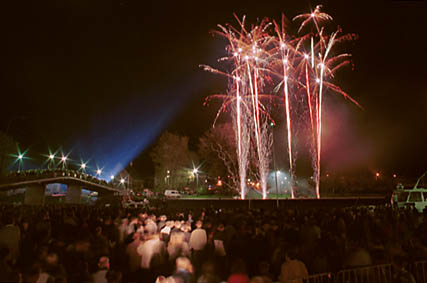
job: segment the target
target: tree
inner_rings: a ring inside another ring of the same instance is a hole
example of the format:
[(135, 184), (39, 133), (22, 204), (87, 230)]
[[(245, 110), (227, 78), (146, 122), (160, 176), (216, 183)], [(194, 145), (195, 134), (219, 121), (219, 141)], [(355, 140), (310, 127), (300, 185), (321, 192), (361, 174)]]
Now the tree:
[(16, 150), (16, 144), (13, 138), (5, 133), (1, 132), (0, 133), (0, 176), (3, 176), (7, 174), (9, 165), (12, 161), (10, 154)]
[(235, 133), (230, 122), (224, 124), (220, 124), (206, 131), (199, 140), (199, 155), (204, 163), (204, 171), (210, 176), (223, 176), (223, 184), (234, 190), (238, 191), (239, 177), (239, 171), (236, 148)]
[(166, 188), (178, 188), (182, 187), (187, 183), (191, 166), (192, 158), (191, 160), (192, 154), (189, 150), (188, 145), (189, 137), (181, 136), (168, 132), (162, 134), (150, 155), (152, 160), (155, 165), (155, 187), (159, 190), (163, 190)]

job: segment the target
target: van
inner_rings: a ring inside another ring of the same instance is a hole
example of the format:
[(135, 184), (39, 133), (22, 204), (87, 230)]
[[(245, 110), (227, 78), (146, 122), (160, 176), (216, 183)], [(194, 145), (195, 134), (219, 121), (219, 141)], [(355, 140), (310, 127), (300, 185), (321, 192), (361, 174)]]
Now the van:
[(177, 190), (165, 190), (165, 194), (164, 192), (165, 197), (170, 198), (180, 198), (181, 195), (180, 194)]

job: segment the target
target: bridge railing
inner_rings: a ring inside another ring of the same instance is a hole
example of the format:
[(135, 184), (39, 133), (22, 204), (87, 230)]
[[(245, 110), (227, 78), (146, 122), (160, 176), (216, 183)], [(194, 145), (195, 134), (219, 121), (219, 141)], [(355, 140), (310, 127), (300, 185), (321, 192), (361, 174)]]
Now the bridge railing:
[(28, 181), (36, 179), (48, 178), (67, 177), (72, 177), (77, 178), (94, 183), (106, 186), (112, 187), (116, 187), (115, 184), (108, 183), (104, 180), (96, 178), (96, 177), (80, 171), (65, 169), (42, 169), (38, 170), (31, 170), (12, 172), (7, 175), (7, 177), (0, 180), (0, 183), (12, 183), (17, 182)]

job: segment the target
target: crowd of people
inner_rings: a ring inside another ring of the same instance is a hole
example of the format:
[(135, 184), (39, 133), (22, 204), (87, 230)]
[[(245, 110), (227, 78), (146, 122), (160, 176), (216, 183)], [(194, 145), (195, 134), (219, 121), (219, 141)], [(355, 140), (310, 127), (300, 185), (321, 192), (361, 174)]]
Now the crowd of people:
[(19, 206), (1, 205), (0, 210), (0, 282), (181, 282), (186, 283), (243, 282), (294, 282), (309, 275), (377, 264), (395, 262), (395, 282), (415, 282), (412, 275), (405, 269), (405, 262), (427, 259), (427, 218), (413, 210), (396, 211), (389, 207), (357, 207), (342, 209), (327, 208), (305, 209), (220, 209), (180, 210), (164, 208), (160, 210), (155, 208), (143, 210), (118, 207), (72, 206)]

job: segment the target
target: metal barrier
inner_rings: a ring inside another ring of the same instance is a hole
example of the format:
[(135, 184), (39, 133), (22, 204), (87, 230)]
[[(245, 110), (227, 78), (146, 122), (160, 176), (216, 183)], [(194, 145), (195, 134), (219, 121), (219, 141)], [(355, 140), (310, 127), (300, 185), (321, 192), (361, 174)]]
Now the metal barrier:
[(418, 282), (427, 282), (427, 261), (419, 261), (409, 265), (408, 270), (414, 277), (415, 281)]
[(393, 277), (392, 264), (386, 264), (384, 265), (379, 265), (361, 268), (348, 270), (342, 270), (337, 273), (335, 283), (348, 283), (352, 282), (357, 283), (386, 283), (391, 282)]
[[(289, 283), (389, 283), (393, 282), (393, 268), (392, 264), (386, 264), (382, 265), (378, 265), (354, 269), (343, 270), (335, 273), (325, 273), (312, 275), (304, 279), (290, 281)], [(416, 283), (427, 283), (427, 261), (420, 261), (409, 264), (407, 269), (414, 277)]]

